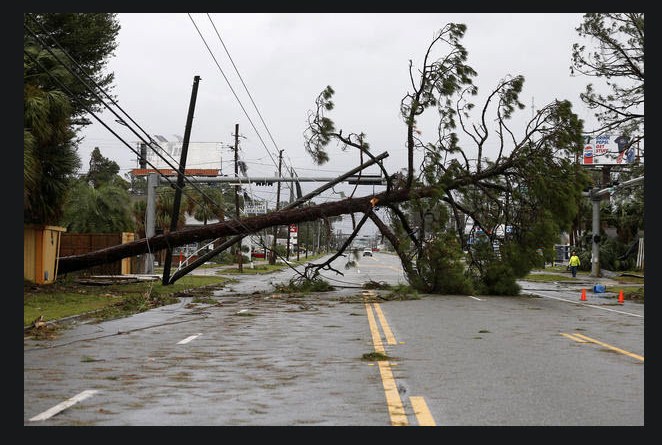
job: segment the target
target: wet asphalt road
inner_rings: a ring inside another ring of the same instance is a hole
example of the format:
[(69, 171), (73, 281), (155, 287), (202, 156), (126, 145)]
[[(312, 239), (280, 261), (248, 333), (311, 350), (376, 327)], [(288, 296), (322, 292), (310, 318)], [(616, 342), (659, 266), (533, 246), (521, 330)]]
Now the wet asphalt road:
[[(431, 425), (441, 426), (616, 425), (644, 425), (644, 305), (589, 294), (587, 301), (580, 301), (581, 289), (589, 285), (526, 284), (522, 297), (422, 296), (419, 300), (387, 301), (379, 296), (384, 291), (363, 291), (358, 285), (366, 281), (405, 282), (395, 256), (380, 253), (360, 260), (357, 268), (345, 269), (343, 260), (333, 264), (345, 276), (323, 273), (338, 291), (305, 296), (274, 294), (271, 283), (287, 281), (291, 271), (256, 277), (217, 291), (217, 305), (193, 305), (187, 300), (120, 320), (94, 324), (80, 324), (66, 330), (54, 341), (24, 340), (24, 426), (350, 426)], [(390, 360), (377, 362), (364, 359), (364, 355), (381, 350)]]

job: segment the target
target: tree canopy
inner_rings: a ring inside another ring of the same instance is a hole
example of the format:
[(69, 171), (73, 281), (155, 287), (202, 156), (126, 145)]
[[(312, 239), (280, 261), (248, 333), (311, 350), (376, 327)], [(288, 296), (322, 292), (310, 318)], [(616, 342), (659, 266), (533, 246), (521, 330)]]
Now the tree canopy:
[[(573, 161), (582, 146), (582, 121), (573, 113), (570, 101), (557, 100), (539, 109), (522, 129), (510, 123), (513, 116), (525, 106), (518, 100), (524, 84), (524, 77), (507, 75), (497, 83), (479, 109), (469, 100), (479, 92), (472, 79), (477, 73), (467, 64), (468, 53), (461, 43), (467, 26), (460, 24), (449, 24), (439, 31), (423, 55), (422, 65), (416, 68), (410, 60), (411, 89), (401, 101), (401, 114), (405, 125), (407, 152), (406, 175), (389, 174), (387, 190), (430, 188), (435, 192), (430, 196), (385, 205), (389, 222), (375, 212), (369, 215), (384, 237), (389, 240), (400, 257), (408, 279), (416, 288), (429, 292), (445, 291), (449, 288), (490, 292), (513, 292), (515, 278), (522, 276), (552, 252), (553, 246), (561, 231), (568, 228), (577, 212), (582, 189), (587, 179)], [(367, 135), (338, 130), (328, 114), (333, 108), (333, 87), (326, 87), (316, 101), (317, 107), (309, 118), (310, 127), (306, 139), (308, 151), (318, 163), (327, 160), (326, 147), (334, 140), (359, 151), (361, 155), (367, 154)], [(422, 116), (433, 109), (438, 115), (436, 130), (431, 133), (420, 123)], [(467, 275), (456, 273), (463, 249), (468, 255)], [(468, 227), (474, 232), (482, 234), (484, 249), (476, 249), (471, 234), (465, 233)], [(439, 282), (439, 275), (458, 277), (454, 284)], [(490, 282), (490, 277), (500, 277), (500, 282)]]
[(101, 13), (47, 13), (43, 14), (25, 13), (24, 18), (24, 222), (38, 224), (57, 224), (63, 213), (63, 207), (80, 165), (76, 135), (80, 128), (90, 123), (85, 113), (100, 110), (102, 102), (97, 88), (109, 89), (114, 75), (104, 72), (106, 62), (116, 48), (115, 39), (119, 29), (115, 14)]
[(586, 13), (582, 24), (577, 29), (578, 35), (588, 41), (582, 44), (578, 43), (573, 44), (571, 72), (595, 78), (601, 82), (597, 85), (589, 83), (581, 96), (582, 100), (590, 109), (594, 110), (600, 126), (592, 131), (597, 134), (606, 133), (618, 129), (632, 138), (630, 145), (644, 140), (644, 13)]
[[(108, 93), (113, 89), (114, 73), (107, 71), (107, 63), (117, 47), (117, 38), (120, 28), (116, 13), (26, 13), (24, 17), (25, 43), (30, 42), (46, 50), (50, 49), (59, 51), (58, 63), (67, 63), (71, 72), (70, 82), (65, 83), (66, 93), (72, 101), (71, 121), (74, 126), (83, 126), (91, 124), (87, 110), (95, 112), (102, 110), (102, 105), (99, 98), (101, 92)], [(62, 86), (53, 80), (45, 83), (47, 88), (62, 89)]]

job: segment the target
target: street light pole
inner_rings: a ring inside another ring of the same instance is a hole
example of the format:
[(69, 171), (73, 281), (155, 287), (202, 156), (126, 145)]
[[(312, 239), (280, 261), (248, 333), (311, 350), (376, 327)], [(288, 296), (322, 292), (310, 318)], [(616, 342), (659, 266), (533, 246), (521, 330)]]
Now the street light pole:
[(591, 189), (589, 192), (584, 194), (584, 196), (588, 196), (592, 203), (592, 210), (593, 214), (592, 223), (592, 244), (591, 267), (591, 277), (600, 277), (599, 251), (600, 233), (600, 202), (603, 196), (611, 193), (617, 189), (637, 184), (644, 180), (644, 175), (621, 183), (613, 187), (609, 187), (601, 190), (595, 190)]
[(600, 205), (601, 197), (596, 193), (591, 190), (590, 197), (592, 204), (592, 242), (591, 265), (591, 277), (599, 277), (600, 275), (599, 253), (600, 229)]

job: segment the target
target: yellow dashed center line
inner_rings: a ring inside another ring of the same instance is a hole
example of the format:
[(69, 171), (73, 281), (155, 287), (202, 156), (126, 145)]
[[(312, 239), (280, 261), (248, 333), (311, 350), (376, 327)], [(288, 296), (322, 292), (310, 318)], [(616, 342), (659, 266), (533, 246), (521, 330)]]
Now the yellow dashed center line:
[(587, 341), (576, 336), (572, 334), (564, 333), (562, 333), (560, 334), (568, 338), (569, 338), (574, 341), (580, 343), (588, 343)]
[(408, 426), (408, 421), (397, 387), (396, 383), (391, 370), (390, 363), (383, 361), (379, 361), (378, 363), (381, 376), (385, 393), (392, 426)]
[(385, 350), (382, 343), (380, 333), (375, 320), (373, 312), (370, 305), (366, 303), (365, 306), (367, 313), (369, 324), (373, 342), (374, 348), (377, 353), (385, 354)]
[(579, 333), (570, 334), (562, 333), (561, 334), (578, 342), (591, 343), (597, 344), (606, 348), (633, 358), (634, 358), (643, 362), (645, 357), (622, 349), (616, 347), (600, 341), (589, 337)]
[(410, 396), (410, 402), (414, 410), (419, 426), (437, 426), (429, 410), (424, 398), (420, 396)]
[[(393, 375), (390, 362), (381, 360), (378, 364), (385, 394), (390, 418), (392, 426), (408, 426), (409, 423), (402, 400), (399, 393), (395, 379)], [(365, 303), (368, 320), (375, 352), (386, 355), (378, 324), (374, 314), (376, 313), (387, 341), (389, 345), (396, 345), (396, 340), (378, 303)], [(423, 397), (416, 397), (412, 396), (409, 399), (418, 422), (419, 426), (434, 426), (436, 425), (432, 416)], [(374, 292), (364, 291), (364, 296), (374, 296)]]
[(373, 303), (373, 306), (380, 322), (383, 331), (387, 341), (387, 344), (391, 345), (395, 345), (396, 341), (394, 336), (386, 320), (379, 304), (377, 303)]

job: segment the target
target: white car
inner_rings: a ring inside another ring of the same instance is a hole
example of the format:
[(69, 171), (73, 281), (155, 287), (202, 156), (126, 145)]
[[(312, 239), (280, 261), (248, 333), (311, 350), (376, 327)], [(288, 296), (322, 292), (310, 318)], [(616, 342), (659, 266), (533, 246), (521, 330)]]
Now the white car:
[(371, 250), (369, 249), (365, 249), (363, 252), (363, 256), (373, 256), (373, 254)]

